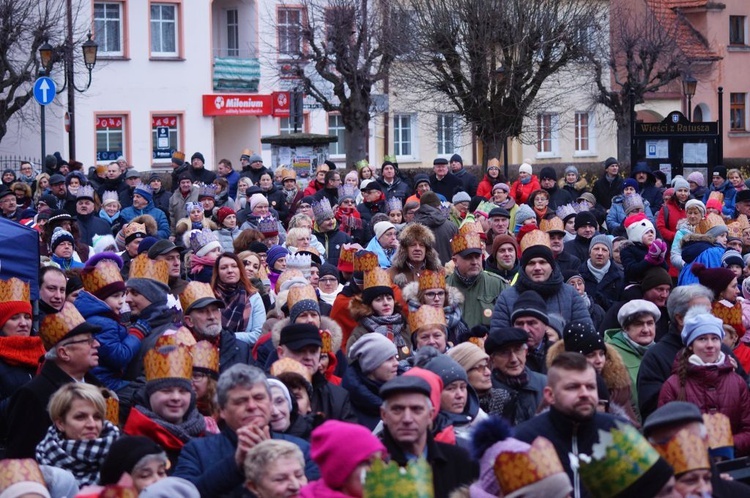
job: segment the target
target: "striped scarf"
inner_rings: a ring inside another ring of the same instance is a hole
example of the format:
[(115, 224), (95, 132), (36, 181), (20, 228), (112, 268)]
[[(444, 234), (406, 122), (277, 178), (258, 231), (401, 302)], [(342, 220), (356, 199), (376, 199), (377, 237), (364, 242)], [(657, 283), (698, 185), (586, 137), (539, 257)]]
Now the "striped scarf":
[(221, 282), (217, 282), (215, 292), (220, 299), (224, 302), (225, 307), (222, 311), (222, 327), (232, 333), (241, 332), (245, 332), (251, 313), (251, 306), (248, 294), (244, 288), (240, 284), (229, 285)]

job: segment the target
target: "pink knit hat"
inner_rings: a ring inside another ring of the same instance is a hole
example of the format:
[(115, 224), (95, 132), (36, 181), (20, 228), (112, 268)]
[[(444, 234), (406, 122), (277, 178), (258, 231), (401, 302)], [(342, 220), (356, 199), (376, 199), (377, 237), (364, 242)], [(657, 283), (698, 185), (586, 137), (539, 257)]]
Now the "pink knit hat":
[(436, 374), (428, 370), (418, 367), (413, 367), (402, 375), (411, 376), (416, 376), (421, 378), (429, 384), (431, 388), (431, 394), (430, 399), (434, 408), (433, 415), (433, 421), (438, 415), (440, 410), (441, 400), (441, 395), (444, 387), (442, 379)]
[(386, 447), (368, 429), (360, 425), (332, 420), (328, 420), (311, 432), (311, 456), (320, 469), (322, 477), (326, 484), (333, 489), (340, 489), (358, 465), (370, 459), (375, 452), (387, 453)]

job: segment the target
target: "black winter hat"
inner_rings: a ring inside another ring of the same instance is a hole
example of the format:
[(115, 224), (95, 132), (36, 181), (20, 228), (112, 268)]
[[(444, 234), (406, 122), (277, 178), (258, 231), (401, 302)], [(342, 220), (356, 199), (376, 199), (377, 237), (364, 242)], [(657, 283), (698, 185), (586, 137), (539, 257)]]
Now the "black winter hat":
[(605, 169), (614, 164), (619, 164), (618, 160), (617, 159), (613, 157), (610, 157), (605, 160), (604, 165)]
[(594, 214), (590, 211), (581, 211), (576, 215), (575, 220), (574, 226), (575, 230), (582, 227), (587, 226), (591, 226), (598, 229), (598, 223)]
[(319, 278), (324, 278), (322, 277), (331, 275), (335, 277), (340, 281), (340, 275), (338, 269), (334, 266), (329, 263), (325, 263), (320, 266), (319, 273)]
[(606, 351), (605, 344), (602, 338), (590, 323), (576, 322), (571, 322), (566, 325), (563, 332), (563, 337), (565, 350), (569, 352), (577, 352), (586, 355), (598, 350)]
[(523, 269), (529, 263), (531, 259), (538, 258), (543, 258), (554, 267), (555, 265), (554, 255), (549, 247), (542, 245), (535, 245), (527, 248), (523, 251), (520, 264)]
[(322, 347), (322, 342), (318, 328), (311, 324), (290, 324), (281, 329), (279, 345), (286, 345), (291, 351), (297, 351), (307, 346), (315, 346)]
[(557, 181), (557, 176), (556, 172), (553, 167), (548, 166), (541, 169), (539, 176), (540, 181), (541, 180), (549, 178), (550, 179)]
[(490, 355), (508, 346), (518, 344), (527, 344), (529, 336), (527, 332), (521, 328), (511, 327), (505, 328), (493, 329), (489, 334), (484, 344), (485, 352)]
[(124, 435), (111, 444), (110, 450), (102, 463), (100, 470), (100, 484), (105, 486), (117, 483), (125, 472), (132, 473), (138, 462), (147, 456), (154, 455), (163, 455), (166, 461), (166, 455), (164, 450), (157, 444), (149, 438), (142, 436), (130, 436)]
[(463, 166), (463, 161), (462, 157), (458, 154), (453, 154), (451, 157), (449, 162), (458, 162), (462, 164)]
[(726, 180), (727, 176), (727, 170), (726, 166), (718, 165), (713, 168), (713, 174), (714, 176), (719, 175), (722, 179)]
[(194, 159), (198, 158), (199, 159), (205, 164), (205, 160), (203, 154), (199, 152), (195, 152), (191, 157), (191, 163)]
[(528, 290), (520, 294), (515, 303), (513, 309), (511, 316), (511, 323), (515, 322), (516, 319), (522, 317), (533, 317), (538, 319), (549, 326), (549, 317), (547, 314), (547, 306), (543, 298), (535, 291)]

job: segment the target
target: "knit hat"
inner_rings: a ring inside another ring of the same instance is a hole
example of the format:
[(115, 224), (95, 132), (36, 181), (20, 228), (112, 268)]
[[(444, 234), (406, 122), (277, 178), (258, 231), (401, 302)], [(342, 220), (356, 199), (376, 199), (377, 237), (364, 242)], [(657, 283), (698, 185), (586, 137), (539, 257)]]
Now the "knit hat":
[(675, 191), (679, 190), (680, 189), (685, 189), (689, 190), (690, 189), (688, 181), (683, 178), (676, 178), (673, 182), (673, 187)]
[(709, 198), (705, 204), (707, 210), (708, 209), (714, 209), (720, 212), (722, 211), (722, 202), (715, 198)]
[(728, 249), (722, 256), (721, 261), (722, 266), (726, 268), (731, 265), (737, 265), (743, 268), (745, 267), (745, 262), (741, 254), (737, 251), (732, 249)]
[(129, 278), (125, 284), (128, 289), (133, 289), (146, 298), (151, 304), (165, 304), (167, 301), (167, 295), (170, 291), (169, 287), (162, 283), (148, 278)]
[(450, 159), (449, 162), (458, 162), (462, 164), (463, 166), (463, 161), (462, 157), (458, 154), (453, 154)]
[(574, 226), (575, 230), (585, 226), (591, 226), (598, 229), (598, 223), (594, 214), (590, 211), (585, 210), (578, 213), (575, 218)]
[(256, 253), (257, 254), (267, 254), (269, 248), (262, 242), (258, 241), (254, 241), (248, 246), (248, 250), (249, 250)]
[(529, 451), (531, 445), (511, 437), (512, 431), (508, 421), (496, 415), (492, 415), (478, 423), (471, 434), (471, 452), (473, 459), (479, 462), (479, 476), (477, 481), (471, 485), (470, 494), (471, 498), (481, 498), (500, 497), (504, 496), (494, 471), (497, 458), (501, 453), (506, 452), (524, 453)]
[(291, 395), (287, 386), (281, 381), (275, 378), (271, 377), (267, 377), (267, 381), (269, 385), (269, 388), (277, 387), (281, 390), (287, 402), (288, 408), (291, 412), (293, 408), (293, 404), (292, 402)]
[(390, 229), (395, 229), (395, 227), (392, 223), (385, 221), (374, 223), (373, 229), (376, 239), (379, 239), (383, 235)]
[(442, 354), (428, 361), (424, 368), (440, 376), (443, 383), (444, 388), (456, 381), (463, 381), (468, 383), (468, 377), (464, 368), (448, 355)]
[(358, 361), (363, 373), (368, 374), (375, 370), (386, 361), (397, 355), (397, 350), (395, 344), (385, 336), (379, 333), (368, 333), (357, 339), (355, 343), (349, 348), (348, 355), (350, 362)]
[(149, 202), (152, 202), (153, 196), (153, 191), (149, 185), (145, 184), (142, 184), (135, 188), (134, 193), (142, 197)]
[(519, 226), (523, 225), (523, 223), (529, 219), (535, 219), (536, 216), (532, 208), (526, 204), (520, 204), (516, 212), (515, 223)]
[(547, 179), (551, 179), (557, 181), (557, 175), (554, 169), (555, 168), (549, 167), (551, 166), (546, 166), (540, 171), (539, 178), (540, 180)]
[(456, 193), (452, 198), (452, 204), (455, 204), (463, 202), (470, 202), (471, 198), (468, 193), (467, 193), (463, 191)]
[(719, 176), (723, 179), (726, 180), (727, 176), (727, 170), (726, 166), (718, 165), (713, 168), (713, 176)]
[(262, 163), (263, 161), (262, 157), (258, 154), (253, 154), (249, 156), (248, 161), (251, 164), (255, 162), (260, 162)]
[[(296, 286), (294, 290), (290, 287), (287, 296), (287, 304), (289, 308), (290, 323), (295, 323), (301, 314), (309, 311), (321, 314), (320, 306), (318, 301), (316, 292), (308, 282), (304, 280)], [(290, 279), (287, 283), (294, 281), (296, 279)]]
[(429, 178), (429, 176), (425, 174), (416, 174), (414, 177), (414, 188), (416, 189), (417, 186), (421, 183), (430, 183)]
[(649, 231), (655, 232), (654, 226), (644, 213), (638, 213), (629, 216), (624, 220), (624, 224), (629, 240), (635, 243), (642, 243), (643, 236)]
[(644, 201), (641, 195), (637, 193), (625, 195), (622, 200), (622, 206), (626, 216), (630, 214), (637, 209), (639, 209), (643, 212), (645, 209)]
[(624, 304), (617, 313), (618, 322), (622, 328), (629, 317), (642, 313), (647, 313), (653, 316), (655, 321), (658, 321), (661, 317), (661, 313), (658, 307), (650, 301), (642, 299), (634, 299)]
[(528, 290), (521, 293), (514, 304), (510, 320), (512, 324), (517, 318), (524, 317), (533, 317), (538, 319), (546, 325), (549, 325), (549, 318), (547, 314), (547, 305), (543, 298), (535, 291)]
[(157, 243), (159, 239), (153, 236), (149, 236), (142, 239), (138, 246), (137, 250), (137, 254), (141, 254), (149, 251), (152, 246)]
[(622, 189), (623, 193), (626, 187), (630, 187), (635, 189), (636, 193), (640, 192), (640, 187), (637, 181), (633, 178), (627, 178), (623, 180)]
[(437, 194), (431, 191), (427, 191), (421, 195), (420, 200), (420, 205), (428, 205), (435, 208), (440, 208), (440, 200), (437, 195)]
[(609, 236), (604, 234), (594, 235), (591, 240), (589, 246), (589, 254), (596, 244), (600, 244), (605, 245), (609, 251), (611, 257), (613, 252), (613, 248), (611, 240)]
[(576, 166), (574, 165), (570, 165), (565, 168), (564, 173), (566, 175), (569, 173), (575, 173), (578, 178), (580, 176), (579, 173), (579, 172)]
[(232, 215), (236, 215), (236, 211), (231, 208), (227, 206), (223, 206), (218, 210), (217, 215), (217, 219), (219, 223), (219, 225), (223, 225), (223, 223), (227, 216)]
[(498, 190), (502, 190), (507, 193), (511, 192), (510, 191), (510, 187), (507, 184), (502, 182), (498, 182), (493, 186), (492, 191)]
[(110, 450), (101, 465), (100, 472), (100, 484), (105, 486), (118, 483), (123, 473), (132, 473), (137, 464), (145, 457), (153, 455), (163, 455), (166, 462), (167, 458), (163, 448), (149, 438), (142, 436), (135, 436), (123, 435), (111, 444)]
[(273, 245), (268, 249), (266, 259), (268, 268), (272, 269), (277, 261), (281, 258), (290, 255), (289, 251), (285, 247), (278, 245)]
[(687, 181), (690, 182), (696, 183), (699, 187), (701, 187), (705, 186), (705, 182), (703, 174), (697, 171), (693, 171), (695, 172), (690, 173), (687, 178)]
[(530, 164), (523, 162), (519, 167), (519, 173), (526, 173), (530, 175), (532, 174), (533, 170), (532, 171), (532, 167)]
[(700, 284), (712, 290), (718, 300), (718, 297), (736, 277), (735, 273), (731, 270), (725, 267), (717, 268), (708, 268), (704, 265), (696, 262), (692, 266), (691, 270), (693, 274), (697, 276)]
[(201, 160), (201, 162), (205, 163), (205, 159), (202, 153), (198, 152), (195, 152), (191, 157), (191, 163), (194, 159), (198, 158), (197, 159)]
[(604, 165), (605, 169), (612, 165), (616, 164), (620, 164), (619, 163), (617, 159), (613, 157), (609, 157), (604, 161)]
[(65, 241), (70, 242), (75, 247), (75, 241), (72, 234), (61, 227), (56, 227), (52, 235), (50, 244), (51, 252), (54, 253), (56, 249), (59, 244)]
[(586, 355), (598, 350), (606, 351), (605, 344), (601, 336), (595, 329), (592, 324), (585, 322), (570, 322), (565, 327), (562, 334), (564, 342), (565, 351), (572, 352), (577, 352)]
[(268, 200), (267, 199), (264, 195), (260, 193), (256, 193), (251, 196), (249, 202), (251, 212), (258, 204), (259, 204), (263, 203), (268, 204)]
[(555, 265), (554, 255), (549, 247), (542, 245), (534, 245), (525, 249), (522, 254), (520, 265), (524, 268), (533, 258), (544, 258), (554, 269)]
[(182, 478), (173, 476), (168, 476), (149, 485), (138, 494), (139, 498), (200, 498), (200, 493), (192, 482)]
[(581, 272), (577, 269), (563, 269), (561, 272), (563, 276), (564, 282), (569, 285), (571, 279), (576, 278), (582, 278)]
[(368, 429), (362, 425), (332, 420), (328, 420), (312, 431), (310, 443), (310, 454), (313, 460), (319, 467), (322, 478), (331, 489), (340, 489), (355, 470), (361, 463), (369, 461), (374, 454), (379, 452), (385, 454), (387, 450), (379, 439)]
[(682, 342), (686, 347), (691, 345), (696, 339), (702, 336), (712, 334), (717, 335), (721, 341), (724, 337), (723, 323), (721, 319), (716, 317), (709, 313), (703, 312), (699, 313), (687, 313), (684, 320), (683, 329), (681, 333)]
[(478, 346), (471, 342), (464, 342), (449, 349), (446, 354), (460, 365), (467, 372), (474, 367), (480, 362), (489, 358), (489, 356)]
[(706, 206), (701, 200), (695, 199), (690, 199), (686, 202), (685, 209), (687, 210), (691, 208), (695, 208), (699, 209), (699, 210), (704, 217), (706, 213)]
[(643, 294), (654, 288), (661, 285), (669, 285), (670, 289), (673, 283), (669, 274), (663, 267), (652, 267), (646, 271), (642, 280), (641, 281), (641, 290)]

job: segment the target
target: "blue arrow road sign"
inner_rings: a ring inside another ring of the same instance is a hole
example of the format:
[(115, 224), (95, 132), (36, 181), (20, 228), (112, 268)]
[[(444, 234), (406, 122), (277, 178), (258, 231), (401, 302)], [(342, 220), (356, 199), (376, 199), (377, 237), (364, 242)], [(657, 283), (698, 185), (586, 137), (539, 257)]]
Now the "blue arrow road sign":
[(39, 77), (35, 82), (33, 91), (35, 100), (41, 105), (45, 106), (49, 104), (53, 101), (56, 94), (56, 86), (54, 80), (48, 77)]

